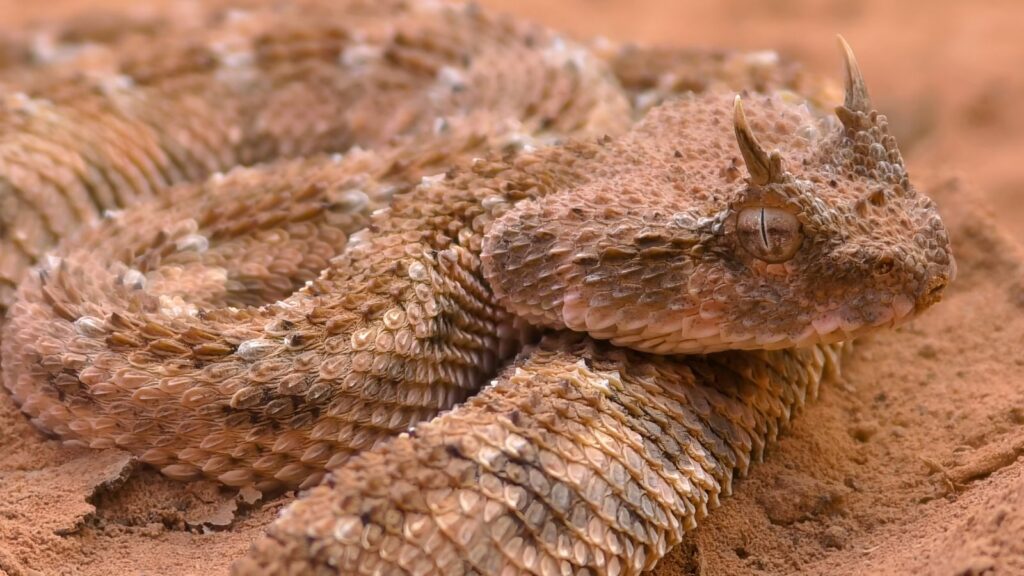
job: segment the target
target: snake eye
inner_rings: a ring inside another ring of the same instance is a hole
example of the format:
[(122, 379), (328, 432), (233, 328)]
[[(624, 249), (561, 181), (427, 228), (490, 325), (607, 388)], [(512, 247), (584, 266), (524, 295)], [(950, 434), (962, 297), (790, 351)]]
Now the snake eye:
[(746, 207), (738, 213), (737, 228), (741, 247), (755, 257), (769, 263), (780, 263), (791, 259), (800, 246), (803, 238), (800, 223), (794, 215), (780, 208), (766, 207)]

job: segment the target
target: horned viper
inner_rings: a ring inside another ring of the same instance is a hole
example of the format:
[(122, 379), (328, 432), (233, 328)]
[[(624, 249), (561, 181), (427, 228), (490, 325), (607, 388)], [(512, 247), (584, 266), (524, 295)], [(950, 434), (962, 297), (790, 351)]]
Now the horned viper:
[(627, 76), (631, 69), (539, 28), (467, 7), (428, 2), (349, 3), (218, 14), (204, 30), (115, 49), (86, 65), (79, 54), (46, 66), (23, 65), (8, 72), (0, 141), (0, 305), (8, 307), (2, 342), (3, 381), (24, 412), (40, 427), (72, 443), (126, 449), (172, 478), (210, 477), (230, 486), (309, 489), (234, 568), (242, 573), (634, 574), (651, 567), (712, 507), (836, 365), (840, 341), (903, 322), (936, 302), (955, 271), (946, 233), (931, 201), (913, 189), (885, 118), (873, 109), (854, 57), (844, 43), (847, 95), (834, 116), (820, 113), (820, 103), (778, 85), (753, 85), (742, 99), (719, 89), (683, 92), (643, 116)]

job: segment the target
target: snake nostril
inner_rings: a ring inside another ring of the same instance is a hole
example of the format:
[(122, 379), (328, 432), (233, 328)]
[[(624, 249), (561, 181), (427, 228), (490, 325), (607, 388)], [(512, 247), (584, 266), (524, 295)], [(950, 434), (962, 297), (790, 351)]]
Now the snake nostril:
[(942, 294), (949, 282), (948, 277), (944, 276), (934, 276), (929, 279), (917, 301), (917, 309), (921, 310), (934, 304), (941, 300)]
[(895, 266), (895, 262), (893, 257), (887, 254), (878, 258), (875, 265), (875, 272), (880, 275), (885, 275), (891, 273)]

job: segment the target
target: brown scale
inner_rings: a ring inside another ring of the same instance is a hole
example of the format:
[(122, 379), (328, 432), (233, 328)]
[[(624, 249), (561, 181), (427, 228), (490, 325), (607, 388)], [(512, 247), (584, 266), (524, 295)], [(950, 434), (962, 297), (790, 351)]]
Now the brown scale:
[[(501, 341), (515, 338), (507, 319), (473, 275), (458, 272), (479, 262), (463, 250), (453, 249), (429, 258), (422, 231), (388, 234), (342, 253), (350, 234), (367, 226), (372, 210), (386, 206), (393, 191), (443, 167), (435, 162), (466, 158), (490, 145), (484, 125), (451, 125), (441, 140), (415, 140), (397, 148), (235, 170), (204, 185), (170, 189), (157, 212), (152, 205), (131, 209), (83, 232), (69, 248), (22, 283), (24, 297), (15, 304), (4, 341), (8, 384), (21, 406), (40, 426), (93, 447), (118, 446), (135, 452), (169, 476), (183, 479), (202, 473), (231, 485), (255, 484), (263, 489), (316, 483), (323, 469), (463, 400), (513, 346)], [(287, 297), (305, 284), (302, 297), (267, 308), (249, 308)], [(66, 339), (62, 353), (55, 350), (57, 339)], [(38, 324), (41, 313), (56, 322)], [(460, 318), (461, 310), (474, 311), (471, 318)]]
[[(520, 79), (529, 74), (548, 84), (562, 77), (543, 70), (560, 68), (544, 61), (536, 51), (522, 49), (525, 35), (538, 42), (551, 41), (546, 31), (517, 23), (500, 22), (472, 10), (387, 7), (355, 2), (321, 6), (310, 15), (296, 9), (256, 11), (238, 22), (227, 19), (164, 44), (147, 37), (123, 47), (124, 59), (82, 71), (70, 65), (56, 66), (47, 74), (30, 75), (0, 107), (0, 204), (0, 248), (16, 251), (0, 270), (5, 291), (15, 284), (25, 268), (70, 229), (99, 217), (103, 211), (130, 206), (149, 199), (171, 184), (196, 180), (236, 165), (323, 152), (343, 151), (353, 145), (376, 147), (399, 135), (434, 131), (439, 118), (485, 109), (496, 118), (532, 119), (523, 102), (541, 105), (550, 98), (568, 119), (578, 107), (601, 112), (602, 118), (583, 117), (564, 129), (619, 132), (626, 123), (625, 105), (608, 76), (590, 77), (552, 93), (539, 93), (537, 102), (519, 97)], [(519, 47), (521, 74), (493, 79), (487, 76), (509, 46)], [(602, 100), (576, 103), (574, 94), (590, 91), (603, 96)]]
[(630, 96), (637, 112), (644, 113), (652, 107), (680, 94), (728, 90), (735, 91), (749, 90), (766, 93), (790, 91), (799, 95), (813, 105), (826, 110), (829, 103), (841, 97), (834, 85), (806, 72), (799, 63), (785, 60), (774, 52), (760, 52), (750, 53), (722, 50), (716, 51), (660, 46), (626, 45), (613, 47), (595, 46), (596, 52), (607, 61), (612, 70)]
[[(116, 445), (133, 450), (172, 477), (186, 478), (202, 472), (234, 486), (255, 482), (260, 488), (315, 483), (322, 468), (463, 400), (511, 347), (499, 342), (516, 337), (480, 282), (459, 269), (479, 267), (476, 256), (454, 247), (426, 261), (417, 239), (443, 249), (452, 243), (415, 229), (397, 230), (343, 256), (354, 264), (338, 263), (339, 278), (315, 275), (344, 245), (344, 235), (365, 226), (365, 219), (344, 224), (328, 219), (317, 229), (325, 248), (306, 271), (254, 262), (261, 253), (288, 264), (291, 254), (316, 254), (315, 245), (280, 246), (281, 238), (294, 237), (324, 206), (285, 205), (303, 200), (305, 194), (331, 193), (330, 184), (304, 173), (305, 185), (292, 169), (270, 168), (268, 173), (290, 186), (277, 185), (258, 171), (234, 174), (207, 187), (172, 193), (166, 202), (178, 210), (149, 216), (150, 206), (121, 217), (92, 235), (93, 240), (130, 248), (106, 274), (80, 239), (67, 261), (23, 283), (26, 294), (40, 293), (44, 300), (34, 305), (30, 296), (18, 303), (5, 344), (38, 368), (5, 361), (16, 397), (40, 425), (95, 447)], [(444, 129), (440, 146), (413, 141), (368, 173), (356, 155), (354, 172), (379, 188), (384, 172), (405, 186), (434, 161), (454, 162), (458, 155), (486, 147), (488, 131), (482, 123), (466, 123), (484, 135), (469, 134), (461, 151), (457, 126)], [(216, 306), (272, 301), (311, 279), (303, 312), (287, 311), (274, 321), (259, 310), (219, 310)], [(67, 322), (77, 335), (59, 361), (60, 368), (80, 371), (77, 385), (50, 359), (55, 339), (69, 336)], [(38, 315), (37, 305), (45, 303), (66, 323), (47, 327), (21, 323)], [(331, 439), (322, 427), (314, 438), (307, 428), (332, 417), (341, 423)], [(29, 382), (43, 375), (36, 370), (48, 371), (51, 392), (38, 395)], [(331, 282), (344, 282), (350, 294), (334, 304), (319, 300), (337, 292)], [(275, 399), (273, 384), (291, 367), (292, 374), (276, 388), (306, 392)], [(307, 365), (318, 378), (296, 383), (294, 366)], [(303, 347), (320, 345), (331, 357), (307, 359)], [(203, 342), (176, 341), (175, 334), (205, 331)], [(292, 326), (282, 341), (267, 337), (283, 323)], [(184, 413), (176, 413), (167, 401), (179, 395)], [(478, 314), (467, 322), (454, 313), (465, 308)], [(132, 238), (132, 230), (148, 231), (153, 237)], [(370, 210), (370, 201), (346, 209)], [(100, 341), (119, 357), (99, 351)], [(426, 387), (422, 394), (409, 393), (408, 387)], [(146, 364), (159, 369), (154, 373), (138, 369)], [(456, 219), (470, 221), (472, 214), (456, 214)], [(463, 206), (477, 206), (471, 194)], [(292, 222), (278, 234), (275, 225)], [(269, 227), (270, 237), (254, 231)]]
[[(837, 302), (857, 311), (914, 297), (902, 320), (934, 303), (953, 273), (947, 238), (930, 202), (912, 190), (884, 118), (873, 111), (849, 51), (846, 101), (835, 121), (818, 120), (826, 86), (763, 56), (620, 49), (595, 55), (542, 29), (468, 8), (413, 2), (313, 2), (294, 8), (261, 8), (243, 14), (210, 10), (201, 26), (159, 39), (173, 22), (127, 36), (91, 32), (110, 51), (5, 75), (1, 81), (20, 88), (0, 113), (0, 306), (11, 305), (2, 343), (4, 383), (35, 424), (69, 441), (97, 448), (121, 447), (175, 479), (209, 476), (225, 484), (272, 490), (325, 483), (290, 508), (235, 569), (237, 573), (633, 574), (649, 568), (725, 495), (837, 365), (838, 346), (823, 343), (877, 328), (889, 320), (878, 312), (827, 311), (809, 348), (771, 351), (783, 326), (810, 322), (809, 304)], [(752, 350), (688, 357), (647, 356), (576, 335), (549, 336), (531, 348), (523, 319), (657, 352), (720, 351), (727, 340)], [(772, 301), (765, 288), (802, 270), (771, 259), (792, 257), (824, 281)], [(765, 90), (766, 96), (749, 95), (752, 123), (732, 97), (711, 93), (723, 86)], [(681, 101), (661, 107), (624, 136), (634, 118), (654, 103), (682, 93)], [(810, 261), (786, 241), (796, 234), (820, 256)], [(44, 256), (60, 238), (114, 208), (103, 218)], [(480, 392), (480, 387), (517, 351), (520, 357)], [(678, 332), (647, 332), (675, 321)]]
[[(730, 489), (729, 479), (734, 472), (745, 473), (746, 464), (714, 469), (708, 453), (719, 452), (717, 461), (746, 462), (763, 454), (746, 443), (717, 449), (707, 439), (718, 436), (772, 440), (837, 366), (839, 348), (830, 346), (756, 354), (729, 352), (681, 362), (631, 353), (576, 336), (551, 337), (523, 355), (492, 384), (458, 408), (373, 451), (353, 459), (289, 509), (245, 559), (235, 564), (234, 574), (309, 574), (327, 572), (351, 574), (502, 574), (637, 574), (649, 568)], [(736, 372), (763, 373), (766, 378), (735, 379)], [(717, 378), (735, 383), (722, 389), (704, 384)], [(779, 367), (792, 372), (781, 378)]]

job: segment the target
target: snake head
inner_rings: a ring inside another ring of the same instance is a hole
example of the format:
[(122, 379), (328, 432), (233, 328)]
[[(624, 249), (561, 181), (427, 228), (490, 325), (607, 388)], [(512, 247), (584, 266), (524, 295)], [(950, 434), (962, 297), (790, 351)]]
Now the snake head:
[[(886, 117), (873, 108), (865, 83), (850, 46), (839, 37), (846, 65), (845, 102), (836, 108), (836, 116), (813, 124), (774, 123), (767, 128), (778, 148), (768, 153), (754, 134), (738, 95), (734, 105), (734, 129), (738, 146), (749, 176), (722, 215), (716, 253), (725, 261), (738, 260), (743, 265), (734, 269), (729, 281), (746, 287), (733, 293), (734, 304), (722, 313), (723, 334), (731, 334), (739, 340), (753, 336), (754, 342), (770, 347), (842, 340), (879, 327), (898, 325), (939, 301), (946, 285), (954, 278), (956, 269), (947, 232), (932, 200), (914, 190)], [(754, 317), (775, 319), (759, 326), (748, 319)], [(796, 125), (795, 135), (783, 133)]]
[(563, 190), (521, 204), (499, 218), (486, 234), (482, 253), (485, 274), (497, 297), (510, 311), (535, 324), (580, 331), (634, 349), (665, 354), (787, 347), (844, 340), (880, 328), (898, 325), (936, 302), (956, 272), (947, 234), (933, 201), (913, 189), (885, 117), (873, 109), (855, 60), (844, 42), (847, 65), (847, 97), (836, 113), (823, 116), (799, 98), (783, 93), (747, 96), (745, 100), (713, 93), (688, 96), (655, 109), (624, 138), (585, 149), (585, 176)]

